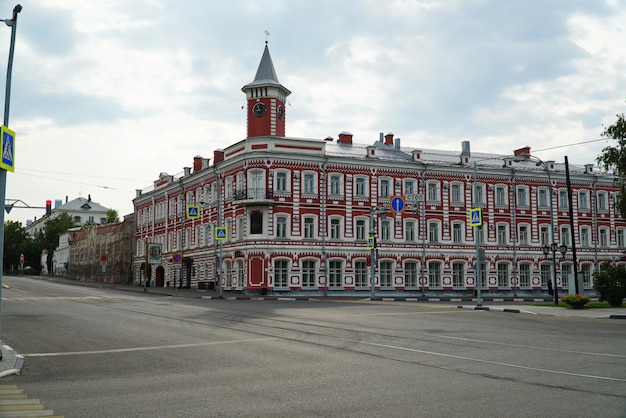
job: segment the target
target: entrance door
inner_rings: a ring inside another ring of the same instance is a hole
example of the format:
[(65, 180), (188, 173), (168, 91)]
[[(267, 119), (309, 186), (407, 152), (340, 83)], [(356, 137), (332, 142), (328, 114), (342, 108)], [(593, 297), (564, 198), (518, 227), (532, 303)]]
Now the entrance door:
[(185, 283), (184, 287), (186, 288), (190, 288), (191, 286), (192, 265), (192, 261), (185, 263)]
[(158, 287), (163, 287), (164, 285), (164, 279), (165, 271), (163, 267), (159, 266), (156, 270), (155, 286)]
[(265, 272), (264, 263), (264, 258), (261, 256), (251, 256), (249, 262), (248, 274), (250, 278), (250, 284), (252, 287), (259, 288), (267, 287), (266, 284)]

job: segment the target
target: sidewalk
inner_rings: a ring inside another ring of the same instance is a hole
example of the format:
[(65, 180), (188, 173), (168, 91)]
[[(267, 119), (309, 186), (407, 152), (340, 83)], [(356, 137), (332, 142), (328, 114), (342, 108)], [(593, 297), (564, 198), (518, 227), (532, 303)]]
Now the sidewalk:
[(529, 303), (519, 303), (513, 304), (494, 302), (493, 303), (487, 302), (478, 307), (476, 304), (458, 305), (459, 309), (481, 310), (511, 313), (520, 313), (536, 315), (547, 315), (561, 317), (570, 317), (604, 319), (626, 319), (626, 308), (601, 308), (573, 309), (562, 303), (558, 306), (539, 306)]
[(0, 362), (0, 378), (16, 374), (19, 375), (24, 364), (24, 357), (21, 355), (15, 352), (12, 348), (0, 341), (0, 349), (2, 353), (3, 358)]

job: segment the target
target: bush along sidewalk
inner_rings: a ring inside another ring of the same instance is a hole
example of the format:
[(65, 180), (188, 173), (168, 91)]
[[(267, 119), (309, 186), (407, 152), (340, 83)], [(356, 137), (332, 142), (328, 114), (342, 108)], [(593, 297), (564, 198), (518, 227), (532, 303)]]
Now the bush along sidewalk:
[(590, 302), (590, 297), (586, 295), (582, 294), (568, 294), (561, 298), (562, 302), (566, 303), (571, 307), (575, 309), (583, 309), (586, 304)]
[(594, 288), (599, 294), (599, 299), (601, 302), (606, 301), (613, 307), (620, 307), (626, 297), (626, 268), (614, 264), (609, 261), (603, 262), (599, 271), (593, 273), (594, 281)]

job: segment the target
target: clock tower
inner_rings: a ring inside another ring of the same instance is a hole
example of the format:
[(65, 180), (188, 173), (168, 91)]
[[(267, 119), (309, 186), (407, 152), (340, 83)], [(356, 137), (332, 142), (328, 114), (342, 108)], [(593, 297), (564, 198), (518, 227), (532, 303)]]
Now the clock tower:
[(285, 126), (286, 110), (285, 105), (287, 96), (292, 92), (279, 83), (276, 74), (266, 41), (265, 48), (254, 79), (251, 83), (245, 85), (241, 90), (246, 94), (247, 102), (247, 137), (270, 136), (285, 136)]

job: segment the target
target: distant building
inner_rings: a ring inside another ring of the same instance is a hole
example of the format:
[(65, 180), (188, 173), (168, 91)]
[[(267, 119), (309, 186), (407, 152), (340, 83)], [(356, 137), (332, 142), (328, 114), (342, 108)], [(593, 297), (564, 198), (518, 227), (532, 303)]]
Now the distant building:
[(102, 224), (106, 223), (107, 213), (110, 209), (98, 203), (91, 200), (90, 194), (87, 198), (79, 197), (69, 202), (66, 197), (66, 201), (63, 205), (62, 200), (55, 200), (52, 210), (50, 215), (46, 215), (32, 222), (27, 222), (26, 231), (32, 236), (42, 229), (48, 220), (53, 219), (63, 213), (67, 213), (72, 219), (77, 227), (83, 226), (87, 223), (98, 224)]
[[(471, 152), (469, 141), (463, 141), (459, 151), (435, 149), (426, 137), (423, 148), (403, 148), (393, 133), (383, 134), (365, 144), (353, 142), (353, 134), (343, 131), (335, 138), (318, 139), (285, 137), (287, 90), (278, 80), (266, 45), (254, 81), (242, 87), (247, 99), (247, 137), (214, 152), (212, 162), (197, 155), (180, 176), (161, 173), (150, 188), (138, 191), (133, 203), (136, 217), (134, 271), (137, 283), (146, 279), (149, 285), (205, 286), (219, 283), (226, 291), (322, 293), (368, 295), (371, 289), (391, 295), (473, 295), (479, 278), (482, 290), (502, 295), (548, 295), (548, 284), (556, 279), (558, 288), (572, 291), (574, 270), (572, 244), (576, 245), (578, 271), (583, 275), (583, 291), (592, 291), (593, 275), (603, 260), (619, 261), (626, 247), (626, 223), (615, 208), (619, 193), (611, 175), (595, 171), (592, 164), (570, 166), (572, 199), (568, 196), (565, 165), (554, 161), (540, 161), (526, 145), (507, 154)], [(469, 217), (477, 208), (483, 216)]]
[(67, 275), (67, 263), (69, 259), (69, 251), (70, 249), (68, 239), (69, 231), (59, 234), (59, 243), (58, 247), (54, 251), (52, 257), (52, 275), (57, 276), (63, 276)]
[(131, 265), (134, 223), (134, 214), (129, 214), (121, 222), (98, 225), (92, 228), (78, 229), (72, 229), (68, 231), (67, 236), (68, 245), (67, 274), (68, 278), (83, 281), (93, 281), (107, 283), (131, 283)]

